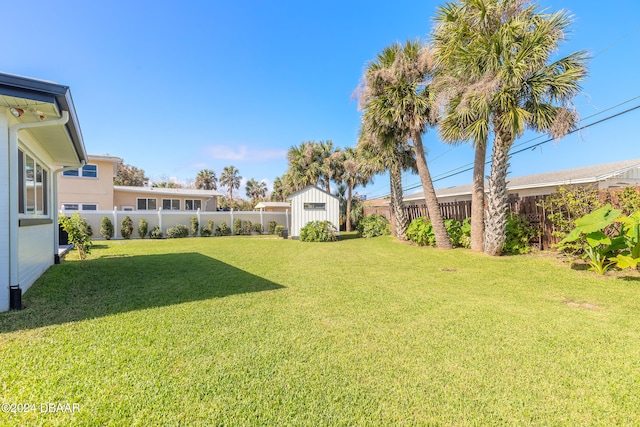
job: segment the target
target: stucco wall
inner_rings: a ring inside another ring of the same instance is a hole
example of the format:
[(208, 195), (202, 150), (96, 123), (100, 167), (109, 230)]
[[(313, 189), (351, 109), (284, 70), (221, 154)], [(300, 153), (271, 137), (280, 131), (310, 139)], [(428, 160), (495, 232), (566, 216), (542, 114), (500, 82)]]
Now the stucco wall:
[(113, 162), (104, 160), (90, 159), (88, 163), (97, 165), (97, 178), (64, 176), (61, 172), (58, 177), (58, 204), (57, 209), (60, 209), (63, 203), (94, 203), (98, 205), (97, 209), (102, 210), (113, 209), (114, 205), (113, 178), (114, 180), (114, 166)]
[(156, 199), (158, 208), (162, 207), (162, 199), (180, 199), (180, 209), (184, 211), (185, 200), (200, 200), (202, 204), (202, 211), (215, 211), (217, 207), (217, 198), (215, 197), (209, 199), (204, 197), (196, 196), (168, 195), (156, 194), (152, 194), (141, 192), (120, 191), (116, 189), (113, 196), (114, 206), (121, 211), (126, 206), (133, 207), (134, 210), (137, 210), (137, 198), (147, 198)]

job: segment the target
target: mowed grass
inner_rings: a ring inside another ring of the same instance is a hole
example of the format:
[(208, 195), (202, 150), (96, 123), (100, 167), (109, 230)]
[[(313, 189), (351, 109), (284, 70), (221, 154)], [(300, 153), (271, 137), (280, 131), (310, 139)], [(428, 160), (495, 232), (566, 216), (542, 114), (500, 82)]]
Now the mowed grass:
[[(0, 403), (33, 404), (37, 407), (24, 413), (0, 412), (0, 425), (111, 425), (134, 426), (165, 425), (457, 425), (640, 425), (640, 277), (636, 271), (600, 278), (547, 256), (489, 257), (464, 250), (444, 251), (401, 244), (391, 238), (353, 239), (321, 244), (278, 239), (240, 237), (99, 242), (88, 260), (80, 262), (71, 253), (61, 265), (54, 266), (24, 295), (25, 310), (0, 314)], [(79, 412), (41, 412), (40, 403), (78, 404)]]

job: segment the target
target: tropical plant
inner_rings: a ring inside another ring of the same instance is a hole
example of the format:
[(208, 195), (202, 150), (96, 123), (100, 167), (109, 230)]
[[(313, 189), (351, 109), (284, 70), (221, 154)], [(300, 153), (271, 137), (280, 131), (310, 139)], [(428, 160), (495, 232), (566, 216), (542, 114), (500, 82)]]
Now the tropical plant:
[(266, 196), (267, 186), (266, 182), (262, 181), (259, 182), (252, 178), (247, 181), (245, 187), (246, 195), (253, 201), (255, 201)]
[(391, 233), (390, 224), (388, 220), (384, 215), (378, 214), (371, 214), (361, 219), (358, 225), (357, 230), (359, 236), (366, 238), (388, 235)]
[(282, 202), (286, 201), (286, 197), (289, 193), (287, 190), (282, 178), (280, 177), (276, 177), (273, 182), (273, 187), (272, 191), (270, 195), (270, 200), (276, 202)]
[(121, 234), (124, 240), (125, 239), (130, 239), (131, 236), (133, 232), (133, 223), (131, 219), (127, 214), (122, 220), (121, 223)]
[(91, 250), (92, 244), (88, 231), (88, 225), (85, 219), (84, 219), (77, 213), (70, 216), (72, 217), (60, 216), (58, 219), (59, 224), (68, 235), (68, 241), (75, 247), (78, 252), (78, 255), (81, 260), (84, 260)]
[(142, 218), (139, 221), (137, 230), (138, 234), (141, 239), (144, 239), (148, 232), (148, 223), (146, 219)]
[(508, 216), (506, 231), (506, 238), (504, 246), (503, 253), (515, 255), (530, 253), (532, 249), (531, 242), (540, 235), (540, 229), (535, 227), (524, 217), (511, 212)]
[(197, 189), (208, 190), (217, 190), (217, 178), (214, 170), (210, 169), (203, 169), (198, 172), (195, 182), (195, 186)]
[[(578, 118), (570, 102), (580, 89), (579, 83), (585, 78), (587, 55), (583, 50), (549, 63), (572, 20), (568, 12), (542, 13), (537, 6), (526, 0), (457, 0), (448, 3), (438, 9), (433, 37), (441, 82), (437, 88), (448, 87), (448, 92), (442, 91), (434, 98), (443, 100), (446, 127), (453, 130), (445, 140), (474, 140), (477, 149), (484, 149), (488, 133), (494, 133), (487, 211), (485, 220), (484, 251), (492, 255), (501, 255), (506, 237), (507, 205), (506, 178), (508, 169), (509, 151), (515, 139), (521, 136), (526, 129), (550, 133), (556, 140), (576, 126)], [(485, 159), (476, 156), (476, 165)]]
[(397, 43), (385, 48), (369, 66), (365, 73), (363, 88), (361, 95), (363, 101), (364, 116), (369, 116), (368, 123), (377, 122), (394, 129), (394, 133), (403, 140), (412, 142), (416, 160), (416, 165), (423, 189), (425, 200), (433, 225), (438, 247), (445, 249), (453, 248), (448, 237), (431, 178), (422, 141), (422, 136), (430, 122), (431, 115), (427, 83), (432, 67), (432, 52), (427, 45), (419, 41), (407, 41), (403, 46)]
[(219, 180), (219, 184), (224, 187), (228, 188), (229, 199), (233, 200), (233, 189), (239, 189), (242, 178), (239, 174), (239, 170), (233, 166), (225, 166)]
[(325, 189), (325, 191), (330, 192), (330, 181), (334, 178), (335, 172), (335, 152), (332, 141), (304, 141), (298, 146), (291, 146), (287, 153), (287, 157), (289, 166), (285, 178), (289, 187), (295, 192), (309, 185), (319, 185)]
[(107, 240), (110, 240), (114, 235), (114, 227), (112, 221), (106, 216), (104, 216), (101, 221), (101, 225), (100, 230), (101, 236)]
[(345, 230), (350, 233), (353, 220), (352, 215), (353, 191), (356, 186), (365, 186), (371, 181), (373, 173), (371, 169), (366, 167), (363, 163), (363, 159), (358, 156), (356, 149), (348, 147), (343, 150), (338, 150), (334, 155), (339, 166), (336, 166), (337, 173), (333, 179), (338, 183), (344, 183), (346, 190), (345, 205), (344, 209), (345, 217)]
[(333, 224), (329, 221), (311, 221), (301, 228), (299, 239), (304, 242), (329, 242), (337, 240), (337, 230)]
[(625, 187), (622, 192), (618, 194), (618, 204), (622, 210), (626, 214), (630, 214), (633, 212), (640, 212), (640, 196), (639, 187)]

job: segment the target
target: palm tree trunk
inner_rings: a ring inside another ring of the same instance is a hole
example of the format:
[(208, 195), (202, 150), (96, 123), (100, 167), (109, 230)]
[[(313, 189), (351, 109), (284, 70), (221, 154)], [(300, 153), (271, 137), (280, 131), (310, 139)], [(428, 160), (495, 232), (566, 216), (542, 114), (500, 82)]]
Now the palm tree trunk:
[(346, 232), (350, 232), (351, 230), (351, 216), (352, 192), (352, 187), (350, 183), (347, 185), (348, 193), (347, 191), (346, 218), (346, 229), (345, 227)]
[(488, 182), (489, 189), (487, 214), (485, 224), (485, 236), (484, 249), (485, 253), (495, 256), (501, 255), (506, 239), (507, 210), (508, 198), (506, 186), (506, 179), (509, 163), (508, 164), (509, 157), (508, 153), (512, 143), (512, 139), (507, 133), (496, 131), (496, 134), (493, 147), (491, 173)]
[(484, 192), (484, 187), (486, 155), (486, 150), (487, 146), (486, 141), (480, 144), (476, 144), (475, 149), (473, 184), (471, 204), (471, 250), (475, 252), (482, 252), (484, 248), (484, 213), (485, 209)]
[(405, 233), (409, 222), (404, 209), (403, 201), (402, 178), (401, 169), (400, 165), (395, 162), (390, 166), (390, 203), (392, 212), (396, 226), (396, 235), (399, 240), (406, 240), (406, 235)]
[(436, 247), (443, 249), (452, 249), (453, 247), (448, 235), (444, 222), (428, 167), (420, 133), (416, 133), (413, 137), (414, 147), (416, 154), (416, 163), (424, 193), (426, 205), (433, 229), (436, 241)]

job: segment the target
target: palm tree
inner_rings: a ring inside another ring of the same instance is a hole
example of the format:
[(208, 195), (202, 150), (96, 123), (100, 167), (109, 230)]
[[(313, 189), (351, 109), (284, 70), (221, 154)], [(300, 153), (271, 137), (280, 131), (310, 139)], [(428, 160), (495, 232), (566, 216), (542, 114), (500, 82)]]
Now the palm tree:
[[(370, 125), (394, 128), (394, 133), (404, 140), (411, 141), (416, 155), (416, 163), (436, 240), (436, 246), (443, 249), (451, 249), (452, 245), (447, 233), (431, 178), (422, 141), (422, 134), (430, 123), (429, 120), (431, 116), (428, 90), (426, 82), (432, 69), (431, 50), (424, 44), (418, 41), (409, 41), (402, 45), (396, 43), (383, 49), (375, 61), (371, 62), (366, 70), (360, 99), (366, 121)], [(371, 132), (376, 133), (375, 129)]]
[(404, 142), (394, 135), (391, 129), (379, 126), (367, 124), (368, 116), (363, 116), (363, 124), (356, 149), (361, 162), (361, 167), (366, 170), (366, 174), (372, 175), (389, 171), (390, 187), (390, 206), (395, 226), (395, 235), (400, 240), (406, 240), (405, 234), (409, 221), (403, 205), (402, 172), (407, 169), (416, 172), (415, 152)]
[[(515, 140), (527, 129), (546, 132), (559, 139), (576, 125), (578, 118), (571, 101), (580, 89), (580, 83), (586, 76), (587, 54), (582, 50), (550, 63), (551, 56), (565, 36), (565, 31), (571, 22), (569, 12), (542, 13), (527, 0), (457, 0), (439, 8), (434, 31), (434, 42), (438, 64), (449, 87), (456, 86), (464, 89), (443, 94), (446, 126), (444, 133), (449, 140), (473, 140), (479, 149), (486, 149), (487, 135), (491, 132), (494, 136), (484, 237), (484, 252), (493, 255), (500, 255), (505, 241), (507, 203), (506, 180), (510, 148)], [(476, 150), (476, 165), (485, 158)]]
[(297, 146), (293, 146), (288, 150), (287, 157), (289, 164), (289, 168), (287, 174), (294, 191), (296, 191), (308, 185), (321, 185), (328, 193), (330, 190), (330, 183), (335, 174), (334, 167), (334, 159), (333, 155), (335, 152), (332, 141), (306, 141)]
[(245, 188), (247, 197), (248, 197), (253, 201), (265, 197), (267, 189), (267, 184), (263, 181), (259, 182), (252, 178), (247, 181)]
[(288, 193), (286, 189), (285, 183), (281, 177), (275, 177), (273, 184), (273, 188), (270, 197), (270, 201), (280, 202), (284, 202)]
[(373, 174), (370, 169), (366, 168), (358, 156), (357, 152), (354, 148), (348, 147), (343, 150), (338, 150), (334, 156), (337, 162), (333, 169), (339, 173), (333, 178), (336, 182), (345, 184), (346, 196), (346, 232), (351, 231), (351, 215), (353, 195), (354, 188), (358, 186), (366, 186), (370, 181)]
[(198, 172), (195, 183), (196, 189), (209, 190), (217, 190), (217, 180), (216, 175), (214, 170), (210, 169), (203, 169)]
[(224, 168), (219, 180), (220, 185), (227, 188), (229, 193), (229, 197), (230, 201), (233, 201), (233, 197), (232, 195), (233, 189), (239, 189), (242, 177), (239, 174), (239, 170), (233, 166), (228, 166)]

